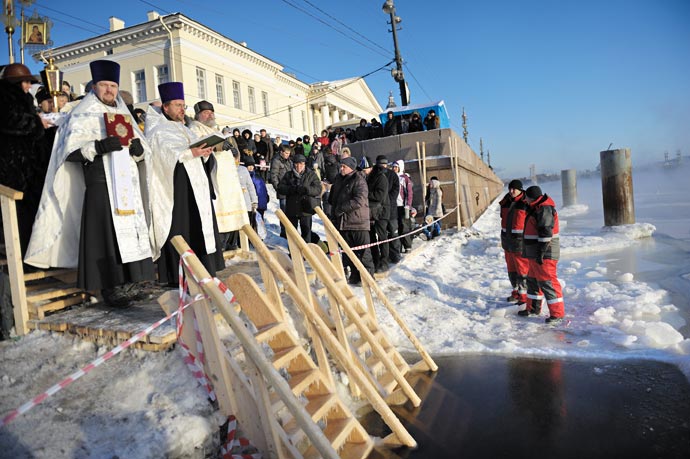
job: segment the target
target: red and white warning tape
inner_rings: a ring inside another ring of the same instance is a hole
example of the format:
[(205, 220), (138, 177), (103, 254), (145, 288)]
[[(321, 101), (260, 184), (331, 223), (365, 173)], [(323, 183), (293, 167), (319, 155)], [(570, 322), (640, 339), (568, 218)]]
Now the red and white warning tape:
[(19, 416), (27, 412), (51, 396), (68, 386), (73, 382), (80, 378), (149, 334), (158, 327), (172, 318), (191, 305), (200, 299), (195, 298), (192, 302), (186, 304), (181, 308), (163, 318), (141, 331), (131, 338), (115, 347), (102, 356), (96, 359), (81, 369), (75, 372), (31, 400), (25, 403), (5, 416), (0, 423), (0, 427), (7, 425)]
[(261, 453), (255, 453), (249, 454), (241, 453), (240, 451), (250, 448), (255, 449), (247, 439), (243, 437), (235, 438), (237, 433), (237, 421), (234, 415), (230, 415), (228, 419), (229, 420), (227, 440), (225, 444), (221, 446), (221, 454), (223, 459), (262, 459)]

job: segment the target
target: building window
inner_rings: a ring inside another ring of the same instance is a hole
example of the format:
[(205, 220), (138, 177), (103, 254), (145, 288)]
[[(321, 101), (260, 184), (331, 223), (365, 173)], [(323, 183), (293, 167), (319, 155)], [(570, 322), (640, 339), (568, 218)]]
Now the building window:
[(262, 91), (262, 103), (264, 115), (268, 117), (269, 115), (269, 110), (268, 95), (266, 91)]
[(293, 128), (293, 116), (292, 107), (288, 107), (289, 124), (290, 128)]
[(301, 113), (302, 126), (302, 130), (306, 132), (306, 114), (304, 110), (302, 110)]
[(107, 49), (104, 54), (107, 56), (109, 55), (113, 55), (114, 53), (113, 49), (111, 48), (109, 49)]
[(241, 103), (240, 84), (237, 80), (232, 82), (233, 90), (233, 97), (234, 107), (237, 109), (241, 109), (242, 107)]
[(215, 76), (216, 94), (216, 98), (218, 103), (223, 105), (225, 104), (224, 89), (224, 83), (223, 76), (221, 75), (216, 74)]
[(144, 70), (134, 71), (134, 82), (135, 98), (136, 96), (135, 102), (138, 103), (143, 102), (147, 100), (146, 93), (146, 89), (145, 72)]
[(162, 65), (157, 67), (156, 66), (157, 78), (157, 85), (158, 85), (170, 82), (169, 74), (169, 70), (167, 65)]
[(206, 81), (205, 73), (205, 69), (198, 67), (196, 69), (196, 75), (198, 95), (199, 98), (204, 99), (206, 98), (205, 79)]
[(256, 112), (255, 89), (249, 85), (248, 90), (248, 95), (249, 111), (252, 113), (256, 113)]

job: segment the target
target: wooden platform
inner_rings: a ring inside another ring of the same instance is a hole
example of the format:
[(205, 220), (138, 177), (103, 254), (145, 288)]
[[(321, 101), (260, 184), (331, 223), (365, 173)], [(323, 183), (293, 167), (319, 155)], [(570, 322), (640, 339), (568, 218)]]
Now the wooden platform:
[[(28, 324), (30, 328), (71, 334), (85, 340), (96, 342), (100, 345), (113, 346), (120, 344), (162, 318), (166, 315), (157, 302), (159, 296), (171, 289), (155, 286), (151, 288), (151, 300), (137, 303), (129, 307), (120, 309), (107, 307), (100, 302), (82, 305), (75, 305), (68, 309), (55, 312), (40, 319), (35, 317), (29, 320)], [(163, 351), (168, 349), (177, 341), (175, 328), (171, 321), (163, 324), (145, 338), (134, 344), (135, 348), (151, 351)], [(241, 256), (223, 270), (216, 274), (218, 278), (223, 279), (233, 274), (241, 272), (260, 281), (261, 277), (256, 260), (248, 260), (246, 256)]]
[[(53, 314), (39, 320), (30, 320), (29, 324), (31, 328), (65, 333), (74, 335), (86, 340), (95, 342), (101, 345), (114, 346), (125, 341), (165, 316), (165, 314), (159, 305), (155, 301), (137, 304), (121, 309), (110, 308), (99, 303), (83, 306), (79, 306)], [(151, 351), (162, 351), (171, 347), (176, 341), (176, 332), (173, 324), (169, 320), (156, 329), (146, 337), (134, 344), (135, 348)]]

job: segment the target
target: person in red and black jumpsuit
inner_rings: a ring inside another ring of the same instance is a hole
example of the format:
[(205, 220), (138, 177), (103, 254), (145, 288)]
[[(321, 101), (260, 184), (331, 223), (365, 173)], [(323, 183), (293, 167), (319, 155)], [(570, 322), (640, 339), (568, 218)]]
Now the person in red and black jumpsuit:
[(512, 180), (508, 186), (508, 192), (500, 202), (501, 222), (501, 243), (504, 250), (508, 274), (512, 289), (512, 294), (506, 300), (512, 303), (525, 304), (527, 300), (527, 286), (526, 281), (529, 268), (529, 261), (522, 256), (523, 248), (523, 236), (527, 205), (521, 180)]
[(560, 253), (559, 238), (559, 220), (554, 201), (537, 186), (530, 186), (525, 192), (525, 199), (528, 204), (527, 215), (524, 228), (524, 243), (523, 256), (529, 260), (529, 270), (527, 278), (527, 296), (528, 300), (526, 309), (517, 314), (524, 316), (540, 313), (542, 301), (545, 297), (549, 310), (549, 316), (544, 322), (554, 324), (561, 322), (565, 314), (562, 289), (557, 277), (557, 265)]

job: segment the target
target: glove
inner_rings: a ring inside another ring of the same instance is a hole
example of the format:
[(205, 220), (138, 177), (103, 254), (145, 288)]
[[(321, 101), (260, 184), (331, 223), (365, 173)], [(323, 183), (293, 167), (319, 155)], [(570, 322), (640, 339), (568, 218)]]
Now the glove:
[(545, 254), (541, 253), (537, 255), (536, 262), (537, 264), (541, 265), (543, 264), (544, 256), (544, 255)]
[(111, 136), (104, 139), (95, 141), (95, 147), (97, 154), (102, 155), (111, 152), (121, 150), (122, 146), (118, 138), (113, 136)]
[(129, 152), (131, 156), (138, 156), (143, 155), (144, 151), (143, 147), (139, 138), (136, 138), (131, 141), (129, 148)]

